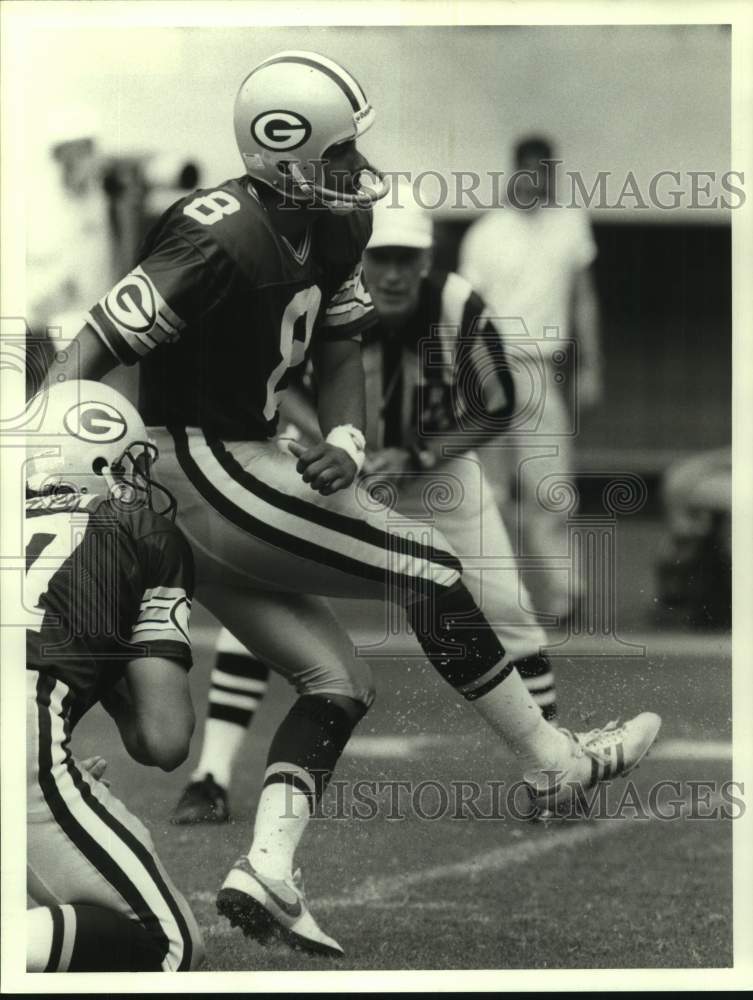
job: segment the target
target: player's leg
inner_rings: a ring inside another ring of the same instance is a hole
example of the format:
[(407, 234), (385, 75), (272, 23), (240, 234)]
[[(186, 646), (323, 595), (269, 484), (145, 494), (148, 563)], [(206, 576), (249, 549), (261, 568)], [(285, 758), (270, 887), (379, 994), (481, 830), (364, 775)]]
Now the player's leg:
[[(371, 501), (366, 492), (353, 489), (323, 498), (300, 479), (293, 459), (271, 443), (249, 442), (224, 445), (197, 432), (178, 433), (158, 442), (162, 458), (167, 458), (162, 474), (164, 483), (178, 495), (181, 524), (195, 551), (199, 580), (210, 586), (304, 591), (329, 596), (390, 599), (403, 606), (427, 657), (441, 675), (507, 740), (526, 765), (550, 767), (571, 753), (566, 740), (541, 715), (500, 643), (462, 581), (460, 561), (441, 535)], [(222, 516), (214, 522), (207, 517), (208, 503)], [(275, 665), (256, 645), (252, 648), (263, 661)]]
[[(287, 939), (314, 951), (339, 954), (342, 949), (315, 924), (294, 874), (296, 850), (352, 731), (373, 701), (373, 685), (368, 665), (354, 655), (354, 648), (323, 599), (302, 595), (277, 593), (263, 594), (235, 588), (211, 586), (199, 589), (197, 596), (223, 624), (291, 683), (299, 696), (276, 731), (268, 752), (262, 791), (258, 802), (253, 841), (247, 854), (239, 859), (226, 878), (217, 900), (220, 912), (254, 938), (265, 940), (275, 923)], [(280, 899), (291, 902), (290, 914), (278, 905)]]
[[(573, 751), (565, 735), (546, 723), (507, 654), (462, 581), (460, 562), (442, 536), (369, 500), (364, 491), (349, 489), (325, 498), (309, 488), (296, 472), (294, 460), (271, 442), (221, 443), (198, 432), (176, 432), (159, 442), (161, 455), (167, 458), (161, 477), (178, 496), (181, 523), (194, 547), (200, 579), (223, 586), (254, 587), (336, 596), (391, 599), (403, 606), (428, 659), (441, 674), (513, 748), (527, 767), (568, 770)], [(216, 510), (217, 517), (208, 517), (207, 508)]]
[(188, 784), (184, 789), (171, 817), (172, 822), (179, 825), (201, 822), (226, 822), (229, 818), (228, 790), (234, 764), (257, 709), (267, 690), (269, 667), (246, 649), (225, 627), (218, 634), (208, 699), (208, 708), (201, 738), (201, 754)]
[[(513, 748), (525, 766), (567, 772), (584, 770), (575, 764), (573, 746), (565, 734), (547, 724), (495, 634), (461, 579), (461, 564), (442, 536), (372, 502), (364, 492), (350, 489), (325, 498), (309, 488), (296, 472), (294, 460), (269, 442), (220, 443), (197, 432), (178, 432), (159, 447), (167, 458), (161, 478), (178, 495), (181, 523), (195, 550), (199, 580), (225, 587), (274, 589), (335, 596), (390, 599), (403, 606), (426, 655), (437, 670)], [(272, 666), (275, 662), (251, 643), (257, 654)], [(208, 507), (218, 514), (208, 517)]]
[[(465, 583), (488, 619), (535, 702), (549, 721), (557, 717), (555, 680), (551, 662), (544, 651), (546, 635), (531, 609), (531, 600), (520, 575), (508, 534), (497, 506), (496, 495), (476, 454), (471, 453), (444, 466), (446, 475), (454, 477), (461, 486), (456, 502), (444, 503), (435, 515), (437, 525), (463, 561)], [(410, 512), (417, 516), (416, 501), (423, 502), (423, 498), (414, 497)]]
[(58, 907), (71, 903), (85, 903), (111, 910), (140, 925), (152, 940), (160, 958), (160, 967), (166, 971), (195, 969), (204, 957), (200, 931), (185, 900), (169, 879), (156, 854), (148, 831), (110, 792), (106, 785), (80, 768), (69, 752), (71, 695), (66, 685), (48, 676), (27, 671), (27, 850), (29, 896), (42, 906)]
[(163, 955), (155, 940), (140, 923), (106, 907), (80, 903), (37, 907), (26, 912), (27, 972), (100, 972), (161, 971)]

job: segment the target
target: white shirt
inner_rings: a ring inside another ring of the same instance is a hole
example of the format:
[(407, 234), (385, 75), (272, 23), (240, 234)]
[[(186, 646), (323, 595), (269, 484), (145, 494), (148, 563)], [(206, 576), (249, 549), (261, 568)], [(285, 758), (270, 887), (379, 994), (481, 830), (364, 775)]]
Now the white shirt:
[[(469, 228), (461, 244), (459, 271), (485, 300), (495, 317), (504, 317), (507, 321), (500, 326), (508, 336), (515, 335), (515, 326), (509, 319), (522, 318), (529, 336), (539, 339), (546, 336), (553, 351), (558, 340), (569, 337), (572, 287), (575, 276), (595, 259), (596, 251), (587, 214), (583, 209), (554, 207), (525, 211), (507, 206), (489, 211)], [(522, 333), (518, 322), (517, 335)], [(558, 336), (552, 328), (559, 328)]]

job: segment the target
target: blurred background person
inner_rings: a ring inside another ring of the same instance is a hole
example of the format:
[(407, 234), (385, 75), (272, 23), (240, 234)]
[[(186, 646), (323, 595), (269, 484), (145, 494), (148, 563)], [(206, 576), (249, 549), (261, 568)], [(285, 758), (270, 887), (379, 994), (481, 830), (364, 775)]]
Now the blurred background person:
[[(567, 513), (545, 509), (537, 497), (537, 487), (547, 476), (568, 481), (573, 471), (571, 402), (563, 389), (562, 359), (570, 338), (577, 340), (575, 360), (575, 403), (581, 410), (595, 405), (601, 394), (602, 379), (597, 298), (591, 268), (597, 254), (587, 214), (580, 209), (556, 205), (554, 147), (547, 138), (529, 135), (515, 146), (515, 171), (506, 202), (488, 212), (470, 227), (461, 244), (459, 270), (486, 300), (496, 317), (523, 320), (530, 342), (541, 352), (537, 427), (527, 430), (515, 451), (487, 449), (483, 454), (487, 474), (495, 485), (501, 505), (507, 502), (512, 477), (525, 555), (546, 558), (565, 556), (568, 550)], [(567, 616), (581, 595), (581, 581), (574, 576), (574, 564), (568, 575), (545, 568), (533, 585), (537, 606), (544, 612)]]
[(54, 351), (56, 338), (73, 337), (78, 330), (89, 301), (108, 287), (112, 276), (110, 264), (110, 241), (106, 223), (106, 201), (101, 182), (101, 159), (98, 118), (88, 107), (56, 108), (34, 136), (34, 146), (30, 158), (30, 180), (26, 190), (27, 232), (27, 301), (26, 316), (29, 332), (27, 343), (27, 393), (30, 397), (40, 388), (46, 366)]

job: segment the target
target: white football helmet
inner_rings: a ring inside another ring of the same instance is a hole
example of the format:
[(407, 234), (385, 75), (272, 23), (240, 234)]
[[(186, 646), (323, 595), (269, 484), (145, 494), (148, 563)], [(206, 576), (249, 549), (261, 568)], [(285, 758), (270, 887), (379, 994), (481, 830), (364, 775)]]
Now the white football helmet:
[(248, 175), (299, 201), (318, 203), (336, 211), (350, 211), (359, 207), (368, 207), (388, 192), (390, 186), (374, 167), (362, 170), (352, 179), (353, 193), (338, 192), (324, 185), (322, 168), (325, 151), (334, 145), (358, 138), (374, 123), (375, 113), (359, 84), (349, 72), (332, 60), (317, 53), (304, 51), (284, 51), (264, 60), (243, 81), (235, 101), (234, 120), (237, 143)]
[[(128, 510), (146, 505), (156, 512), (174, 519), (177, 507), (175, 499), (167, 489), (152, 478), (152, 468), (158, 457), (157, 447), (148, 437), (143, 421), (134, 406), (117, 391), (102, 383), (85, 380), (70, 380), (43, 391), (30, 402), (28, 410), (35, 413), (34, 429), (27, 433), (26, 486), (34, 494), (63, 493), (108, 494)], [(165, 501), (158, 510), (154, 505), (154, 490), (163, 493)]]

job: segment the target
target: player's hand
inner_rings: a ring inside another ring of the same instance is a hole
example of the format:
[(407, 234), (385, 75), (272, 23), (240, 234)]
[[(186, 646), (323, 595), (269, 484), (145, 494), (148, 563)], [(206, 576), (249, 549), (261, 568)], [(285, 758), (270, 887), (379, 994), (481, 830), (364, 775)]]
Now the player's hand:
[(401, 473), (412, 468), (412, 459), (410, 451), (407, 449), (390, 447), (376, 451), (367, 454), (362, 470), (363, 475), (379, 473)]
[(298, 460), (296, 468), (303, 480), (322, 495), (330, 495), (351, 485), (355, 478), (357, 470), (356, 464), (346, 451), (325, 441), (322, 441), (308, 448), (295, 442), (289, 442), (288, 449)]
[(78, 762), (81, 769), (85, 771), (95, 780), (100, 781), (109, 788), (109, 782), (103, 780), (103, 776), (107, 768), (107, 761), (100, 756), (93, 756)]

